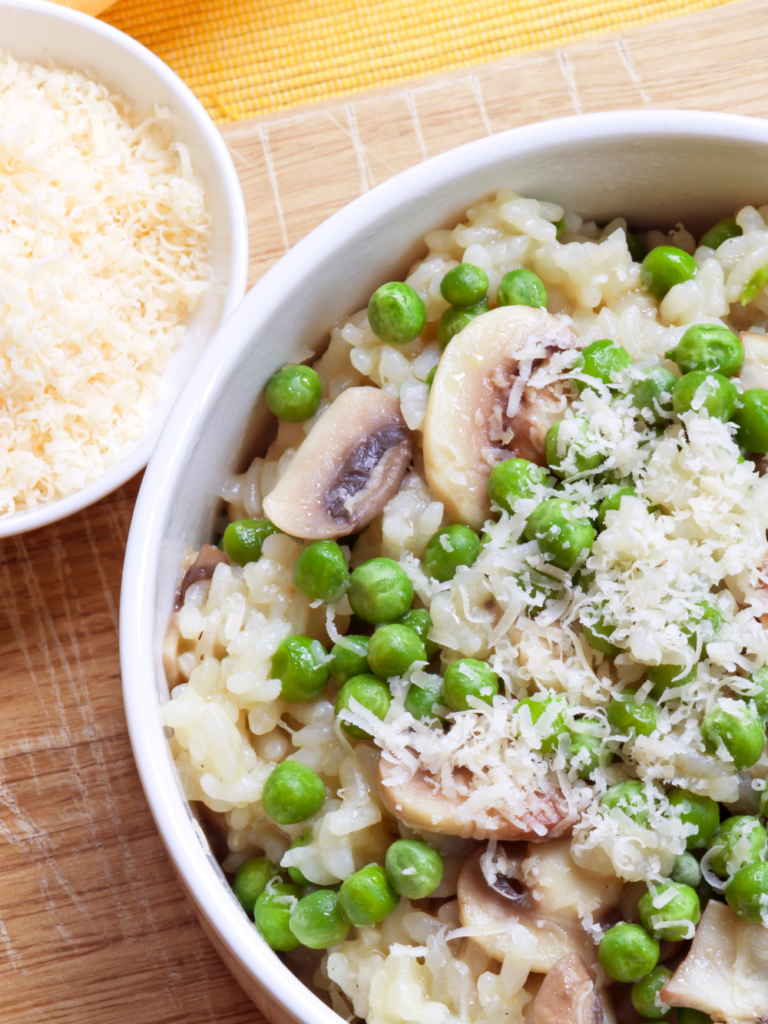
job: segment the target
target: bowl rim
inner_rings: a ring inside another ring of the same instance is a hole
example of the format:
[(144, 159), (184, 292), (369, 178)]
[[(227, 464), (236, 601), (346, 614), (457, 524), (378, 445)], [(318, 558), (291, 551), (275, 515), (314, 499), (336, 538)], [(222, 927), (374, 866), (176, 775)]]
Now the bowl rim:
[[(239, 304), (245, 294), (248, 274), (248, 235), (245, 204), (239, 179), (227, 146), (202, 104), (176, 73), (155, 54), (130, 36), (92, 16), (47, 0), (0, 0), (0, 11), (17, 11), (21, 16), (35, 13), (76, 26), (86, 32), (121, 47), (163, 79), (169, 89), (194, 118), (214, 159), (217, 173), (225, 189), (227, 211), (231, 236), (230, 248), (231, 271), (219, 327), (208, 339), (207, 348), (221, 326)], [(118, 462), (112, 466), (96, 480), (70, 495), (20, 511), (0, 520), (0, 538), (18, 535), (58, 521), (86, 508), (120, 487), (147, 465), (162, 430), (162, 423), (149, 433)]]
[(358, 197), (316, 227), (265, 273), (224, 327), (228, 344), (209, 346), (187, 381), (164, 427), (139, 492), (126, 549), (120, 607), (120, 651), (126, 719), (138, 772), (162, 840), (181, 881), (222, 948), (276, 1001), (299, 1020), (337, 1024), (340, 1019), (271, 952), (233, 899), (228, 899), (202, 846), (172, 765), (157, 698), (154, 638), (156, 581), (164, 525), (173, 502), (174, 487), (195, 442), (195, 424), (205, 418), (224, 383), (261, 325), (295, 289), (295, 281), (323, 259), (322, 253), (364, 230), (367, 223), (419, 194), (423, 196), (505, 155), (510, 159), (560, 144), (671, 136), (723, 142), (752, 142), (768, 148), (768, 122), (756, 118), (717, 112), (665, 109), (644, 109), (581, 114), (523, 126), (476, 140), (438, 155), (397, 174)]

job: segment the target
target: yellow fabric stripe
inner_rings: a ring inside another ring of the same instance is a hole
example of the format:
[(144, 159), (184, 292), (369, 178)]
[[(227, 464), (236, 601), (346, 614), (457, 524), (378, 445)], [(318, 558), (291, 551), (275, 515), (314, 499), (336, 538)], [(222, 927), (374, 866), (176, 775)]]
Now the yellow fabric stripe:
[(600, 0), (311, 0), (120, 0), (101, 17), (151, 48), (183, 78), (218, 122), (237, 120), (314, 101), (329, 99), (552, 45), (563, 45), (602, 32), (626, 29), (666, 17), (718, 6), (731, 0)]

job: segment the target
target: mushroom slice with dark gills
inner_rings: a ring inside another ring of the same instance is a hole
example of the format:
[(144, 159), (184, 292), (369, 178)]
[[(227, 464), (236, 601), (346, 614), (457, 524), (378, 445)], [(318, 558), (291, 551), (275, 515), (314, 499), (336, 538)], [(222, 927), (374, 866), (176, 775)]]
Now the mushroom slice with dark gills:
[(398, 399), (375, 387), (355, 387), (345, 391), (332, 403), (311, 430), (273, 490), (263, 501), (264, 513), (275, 525), (291, 536), (309, 540), (342, 537), (362, 529), (374, 519), (398, 490), (412, 457), (412, 435), (403, 418)]
[(571, 953), (559, 959), (548, 973), (535, 998), (533, 1006), (533, 1024), (606, 1024), (607, 1019), (603, 997), (596, 990), (594, 981), (583, 960), (576, 954)]
[(439, 779), (420, 768), (412, 772), (401, 763), (382, 753), (378, 761), (379, 790), (382, 801), (392, 816), (412, 828), (473, 839), (494, 839), (507, 841), (528, 840), (539, 842), (569, 832), (575, 820), (561, 793), (554, 789), (534, 795), (533, 806), (521, 807), (519, 816), (512, 820), (499, 810), (471, 811), (469, 801), (473, 778), (467, 768), (455, 768), (452, 773), (452, 785), (448, 787), (443, 777)]
[(548, 314), (544, 309), (506, 305), (475, 318), (450, 342), (441, 358), (431, 387), (424, 425), (423, 447), (426, 477), (433, 495), (442, 502), (450, 519), (480, 529), (491, 512), (486, 483), (501, 451), (544, 465), (544, 440), (549, 427), (562, 417), (567, 403), (563, 384), (555, 381), (557, 354), (574, 348), (576, 340), (567, 319)]
[(547, 973), (566, 955), (575, 954), (589, 967), (596, 966), (598, 946), (593, 935), (582, 923), (603, 921), (619, 903), (624, 884), (618, 879), (589, 872), (574, 863), (570, 855), (568, 839), (541, 845), (527, 844), (502, 844), (493, 858), (482, 848), (469, 855), (460, 872), (457, 890), (460, 920), (463, 926), (471, 930), (472, 939), (491, 957), (500, 961), (514, 948), (515, 927), (522, 925), (537, 942), (531, 969), (535, 973)]
[(196, 583), (212, 579), (216, 566), (220, 564), (229, 564), (229, 559), (225, 552), (209, 543), (204, 543), (193, 562), (186, 571), (180, 585), (176, 606), (180, 607), (183, 603), (186, 592), (189, 587)]

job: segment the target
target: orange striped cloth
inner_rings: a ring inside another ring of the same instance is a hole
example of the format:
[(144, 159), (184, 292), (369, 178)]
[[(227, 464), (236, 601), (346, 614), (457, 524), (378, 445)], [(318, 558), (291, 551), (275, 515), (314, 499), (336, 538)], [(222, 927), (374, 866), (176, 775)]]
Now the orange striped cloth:
[[(727, 0), (513, 0), (119, 0), (102, 15), (104, 20), (135, 37), (164, 59), (191, 87), (217, 122), (226, 122), (344, 95), (552, 45), (567, 44), (591, 35), (633, 27), (658, 19), (717, 6)], [(70, 6), (105, 6), (108, 0), (61, 0)]]

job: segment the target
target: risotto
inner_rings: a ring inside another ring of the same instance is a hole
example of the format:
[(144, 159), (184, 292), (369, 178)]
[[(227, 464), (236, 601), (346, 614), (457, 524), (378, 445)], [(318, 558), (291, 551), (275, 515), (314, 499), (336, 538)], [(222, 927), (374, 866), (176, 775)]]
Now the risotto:
[(555, 205), (504, 191), (468, 210), (462, 224), (426, 235), (427, 252), (404, 281), (383, 283), (366, 308), (337, 323), (324, 354), (310, 366), (287, 365), (268, 382), (265, 398), (280, 425), (267, 453), (224, 485), (220, 542), (188, 555), (164, 651), (172, 698), (162, 709), (179, 777), (259, 934), (342, 1016), (379, 1024), (571, 1024), (675, 1018), (682, 1024), (768, 1020), (767, 720), (768, 709), (768, 483), (762, 459), (768, 448), (768, 208), (745, 207), (697, 240), (683, 227), (635, 236), (621, 218), (601, 227)]

